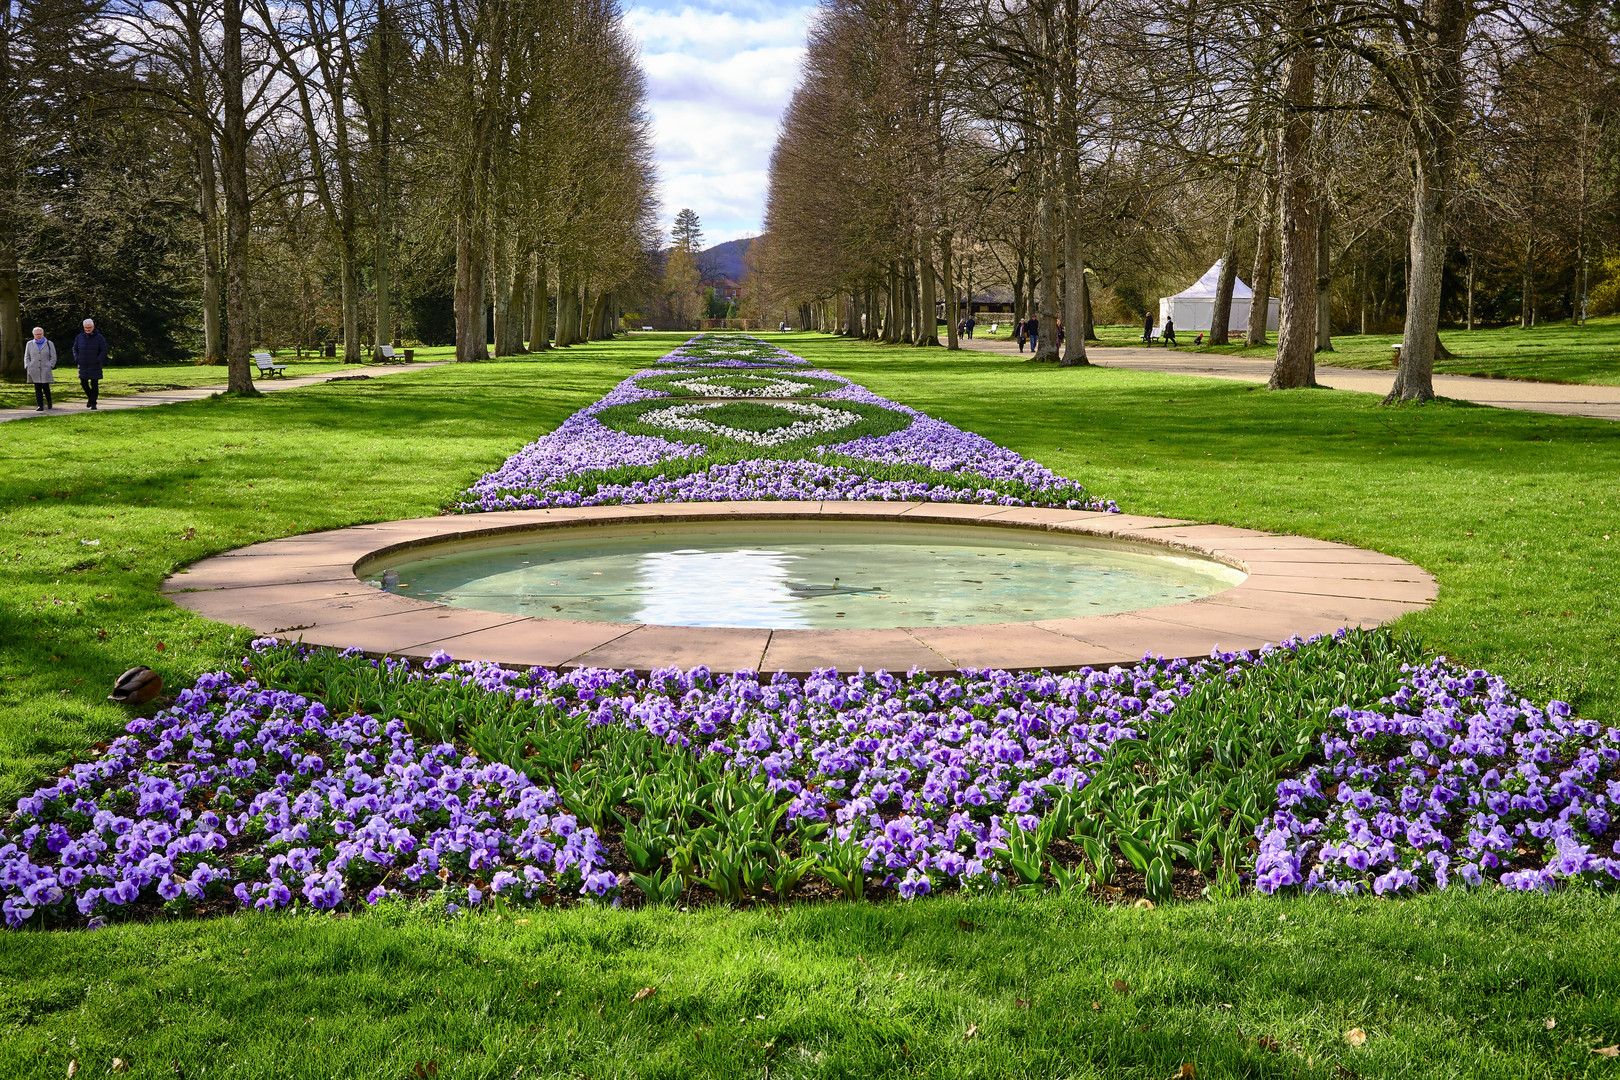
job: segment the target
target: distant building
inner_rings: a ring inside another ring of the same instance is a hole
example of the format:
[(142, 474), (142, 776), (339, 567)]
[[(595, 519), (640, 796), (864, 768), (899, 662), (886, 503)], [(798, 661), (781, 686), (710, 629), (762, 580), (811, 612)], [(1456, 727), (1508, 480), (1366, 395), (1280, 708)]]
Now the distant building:
[[(997, 316), (1004, 315), (1010, 317), (1013, 312), (1013, 298), (1011, 286), (991, 286), (981, 291), (973, 293), (969, 299), (969, 309), (976, 319), (984, 315)], [(944, 316), (945, 302), (942, 298), (937, 303), (940, 318)]]

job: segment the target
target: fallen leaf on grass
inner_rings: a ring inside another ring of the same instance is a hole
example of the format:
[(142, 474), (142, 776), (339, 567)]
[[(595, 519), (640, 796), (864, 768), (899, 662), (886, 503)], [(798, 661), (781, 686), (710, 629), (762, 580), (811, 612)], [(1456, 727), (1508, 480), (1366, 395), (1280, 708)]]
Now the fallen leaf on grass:
[(656, 994), (657, 990), (657, 986), (648, 986), (637, 991), (632, 998), (632, 1003), (636, 1003), (644, 1000)]
[(113, 1057), (111, 1064), (111, 1070), (114, 1072), (127, 1072), (129, 1069), (129, 1063), (123, 1059), (118, 1057)]
[(1549, 1017), (1544, 1020), (1544, 1026), (1546, 1030), (1553, 1030), (1557, 1025), (1556, 1019), (1552, 1017)]
[(969, 920), (959, 918), (956, 922), (957, 927), (964, 932), (973, 932), (979, 928), (978, 924)]
[(1112, 982), (1112, 989), (1117, 993), (1123, 995), (1128, 995), (1131, 991), (1129, 984), (1125, 981), (1121, 979), (1114, 979)]
[(1155, 904), (1149, 899), (1144, 897), (1136, 900), (1133, 905), (1134, 908), (1146, 910), (1155, 910)]
[(971, 1024), (967, 1029), (964, 1035), (964, 1040), (970, 1040), (977, 1036), (978, 1030), (978, 1024)]
[(1592, 1048), (1591, 1052), (1598, 1055), (1610, 1058), (1620, 1057), (1620, 1044), (1603, 1047)]
[(1095, 1011), (1101, 1011), (1103, 1006), (1097, 1001), (1093, 1000), (1091, 1003), (1091, 1008)]
[(77, 1058), (70, 1060), (66, 1070), (66, 1074), (69, 1080), (76, 1076), (79, 1070), (79, 1063)]
[(1263, 1035), (1256, 1038), (1257, 1045), (1263, 1049), (1276, 1053), (1281, 1051), (1283, 1047), (1279, 1041), (1267, 1035)]
[(424, 1080), (429, 1077), (437, 1076), (440, 1069), (439, 1061), (433, 1060), (425, 1063), (419, 1060), (414, 1065), (411, 1076), (415, 1080)]
[(1015, 998), (1015, 1007), (1021, 1010), (1028, 1010), (1029, 1006), (1029, 1002), (1027, 1000), (1020, 998)]
[(1194, 1063), (1183, 1063), (1172, 1077), (1171, 1080), (1192, 1080), (1196, 1076)]
[(1359, 1047), (1365, 1043), (1367, 1037), (1364, 1031), (1359, 1028), (1353, 1028), (1346, 1032), (1344, 1037), (1346, 1042), (1353, 1047)]

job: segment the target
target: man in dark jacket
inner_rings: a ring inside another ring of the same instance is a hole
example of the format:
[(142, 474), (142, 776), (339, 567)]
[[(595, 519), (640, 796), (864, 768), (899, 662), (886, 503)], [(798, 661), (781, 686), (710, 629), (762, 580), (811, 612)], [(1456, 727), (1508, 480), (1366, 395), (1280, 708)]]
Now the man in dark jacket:
[(104, 336), (96, 330), (93, 320), (86, 319), (83, 324), (83, 330), (75, 339), (72, 350), (82, 387), (86, 395), (88, 408), (96, 411), (99, 391), (99, 382), (103, 376), (103, 366), (108, 356), (108, 344)]

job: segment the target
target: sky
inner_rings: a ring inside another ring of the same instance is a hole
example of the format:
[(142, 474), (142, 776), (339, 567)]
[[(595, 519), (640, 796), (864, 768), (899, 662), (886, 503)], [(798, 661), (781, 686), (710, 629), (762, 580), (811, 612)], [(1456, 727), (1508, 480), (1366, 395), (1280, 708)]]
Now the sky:
[(663, 220), (666, 231), (676, 212), (690, 206), (702, 220), (705, 247), (760, 232), (770, 156), (780, 118), (796, 84), (811, 4), (762, 0), (722, 3), (717, 0), (650, 0), (642, 3), (626, 2), (626, 25), (639, 41), (648, 85), (648, 104), (654, 123)]

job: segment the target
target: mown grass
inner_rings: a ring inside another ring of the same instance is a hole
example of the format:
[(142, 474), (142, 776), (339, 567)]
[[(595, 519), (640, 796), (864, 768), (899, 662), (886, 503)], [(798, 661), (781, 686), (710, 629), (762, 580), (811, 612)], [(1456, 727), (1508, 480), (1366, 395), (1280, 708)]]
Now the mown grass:
[[(1610, 1076), (1616, 1063), (1591, 1051), (1617, 1042), (1615, 896), (1482, 893), (1400, 901), (1236, 901), (1129, 910), (1058, 898), (682, 912), (543, 911), (522, 925), (485, 914), (446, 922), (415, 911), (356, 917), (249, 916), (72, 933), (0, 934), (0, 1074), (59, 1078), (74, 1057), (94, 1076), (122, 1056), (134, 1075), (341, 1076), (443, 1076), (1165, 1076), (1192, 1062), (1200, 1076)], [(1133, 510), (1301, 533), (1390, 551), (1430, 568), (1442, 583), (1440, 603), (1403, 621), (1437, 650), (1508, 675), (1530, 695), (1572, 697), (1587, 716), (1620, 717), (1620, 652), (1612, 597), (1620, 590), (1620, 426), (1450, 403), (1386, 410), (1364, 395), (1324, 391), (1273, 393), (1249, 386), (1116, 369), (1071, 369), (790, 334), (785, 346), (885, 394), (1036, 458)], [(173, 685), (237, 658), (247, 635), (180, 612), (155, 592), (167, 572), (202, 555), (277, 535), (436, 511), (448, 495), (687, 336), (643, 336), (534, 359), (453, 367), (277, 394), (7, 427), (0, 462), (0, 798), (6, 802), (119, 728), (126, 715), (101, 699), (114, 676), (132, 663), (153, 663)], [(1352, 1026), (1368, 1036), (1358, 1049), (1343, 1039)]]

